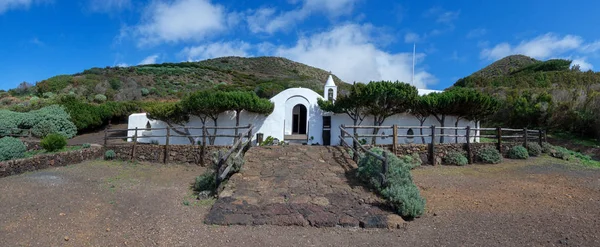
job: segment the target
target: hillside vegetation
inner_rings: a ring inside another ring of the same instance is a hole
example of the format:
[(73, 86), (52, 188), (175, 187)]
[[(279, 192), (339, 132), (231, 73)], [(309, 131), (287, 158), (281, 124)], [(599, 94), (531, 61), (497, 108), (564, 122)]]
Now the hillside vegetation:
[(521, 55), (516, 55), (504, 58), (456, 82), (453, 87), (467, 87), (474, 88), (495, 96), (503, 102), (503, 107), (493, 116), (486, 121), (488, 125), (498, 125), (516, 127), (542, 128), (557, 132), (568, 132), (585, 137), (600, 138), (600, 73), (591, 71), (582, 72), (577, 65), (571, 66), (571, 61), (559, 59), (540, 61)]
[[(122, 67), (92, 68), (73, 75), (60, 75), (40, 81), (34, 85), (23, 85), (1, 96), (0, 106), (8, 107), (20, 104), (28, 105), (30, 100), (36, 101), (51, 98), (62, 95), (72, 95), (89, 102), (102, 103), (106, 101), (128, 101), (139, 100), (146, 101), (179, 99), (189, 92), (211, 89), (254, 91), (261, 97), (269, 98), (283, 90), (292, 87), (306, 87), (318, 92), (323, 92), (323, 87), (329, 72), (279, 57), (260, 57), (252, 58), (230, 57), (224, 57), (197, 62), (169, 63)], [(345, 87), (344, 83), (338, 78), (334, 76), (334, 80), (338, 86)]]
[[(55, 76), (33, 84), (25, 82), (7, 92), (0, 91), (0, 108), (17, 112), (27, 112), (55, 104), (63, 106), (80, 132), (100, 127), (110, 119), (123, 118), (134, 112), (138, 112), (158, 103), (176, 101), (194, 92), (201, 91), (250, 91), (262, 98), (270, 98), (287, 88), (298, 87), (309, 88), (321, 94), (329, 72), (280, 57), (259, 57), (253, 58), (231, 57), (223, 57), (196, 62), (169, 63), (122, 67), (92, 68), (76, 74)], [(351, 86), (334, 76), (334, 82), (339, 86), (342, 93)], [(12, 125), (3, 124), (0, 120), (0, 128), (16, 128)]]

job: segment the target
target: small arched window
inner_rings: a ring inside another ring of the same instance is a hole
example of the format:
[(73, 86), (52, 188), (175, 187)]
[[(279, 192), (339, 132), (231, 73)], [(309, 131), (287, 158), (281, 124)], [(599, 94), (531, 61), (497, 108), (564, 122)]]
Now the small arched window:
[(334, 90), (330, 88), (329, 90), (328, 88), (328, 99), (329, 101), (333, 101), (333, 98)]
[(151, 125), (149, 121), (147, 121), (146, 128), (148, 132), (151, 128)]
[(406, 135), (408, 136), (407, 139), (407, 143), (413, 143), (414, 141), (414, 132), (412, 128), (409, 128)]

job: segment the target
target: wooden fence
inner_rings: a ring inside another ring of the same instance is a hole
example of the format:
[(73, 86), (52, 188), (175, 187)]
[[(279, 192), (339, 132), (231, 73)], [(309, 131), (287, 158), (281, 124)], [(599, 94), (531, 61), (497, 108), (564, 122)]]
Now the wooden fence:
[[(104, 134), (104, 145), (106, 148), (109, 140), (118, 139), (122, 139), (126, 140), (131, 139), (132, 147), (131, 159), (134, 161), (139, 138), (165, 138), (164, 153), (164, 163), (168, 163), (169, 153), (170, 139), (174, 137), (195, 138), (202, 138), (201, 148), (203, 153), (205, 152), (207, 144), (207, 138), (218, 137), (229, 137), (233, 138), (233, 147), (235, 147), (242, 138), (247, 138), (249, 144), (252, 137), (252, 133), (253, 125), (248, 125), (244, 126), (204, 126), (200, 127), (188, 126), (184, 126), (160, 128), (144, 128), (122, 129), (105, 129)], [(201, 135), (187, 135), (179, 134), (173, 130), (176, 129), (181, 129), (190, 130), (201, 129), (203, 134)], [(234, 134), (211, 134), (207, 131), (212, 129), (217, 130), (222, 129), (235, 130), (236, 133), (243, 129), (242, 133)], [(167, 131), (165, 135), (138, 135), (143, 131), (163, 131), (163, 130)], [(133, 136), (129, 136), (129, 130), (134, 132)], [(124, 133), (124, 135), (115, 134), (108, 134), (111, 133)]]
[[(350, 148), (355, 153), (354, 158), (356, 162), (358, 158), (357, 151), (362, 150), (366, 153), (375, 157), (381, 160), (385, 163), (384, 157), (376, 156), (371, 152), (366, 152), (367, 150), (357, 139), (361, 137), (382, 138), (392, 137), (392, 153), (397, 154), (398, 137), (413, 138), (421, 137), (430, 139), (429, 146), (429, 154), (431, 165), (435, 162), (433, 158), (435, 154), (436, 143), (437, 137), (453, 137), (458, 144), (458, 138), (465, 138), (467, 157), (472, 164), (471, 142), (480, 138), (486, 138), (495, 140), (497, 149), (502, 153), (502, 146), (503, 140), (512, 139), (519, 141), (522, 140), (525, 147), (529, 141), (537, 141), (539, 145), (546, 141), (546, 135), (545, 131), (539, 130), (500, 128), (472, 128), (471, 126), (461, 127), (449, 127), (423, 126), (400, 126), (396, 125), (390, 126), (350, 126), (340, 125), (341, 134), (339, 137), (343, 145)], [(357, 133), (357, 129), (391, 129), (393, 134), (361, 134)], [(398, 135), (398, 129), (411, 129), (415, 130), (426, 129), (430, 129), (430, 134)], [(437, 130), (446, 130), (450, 131), (454, 130), (455, 134), (440, 134), (436, 133)], [(345, 140), (345, 138), (352, 138), (353, 142), (351, 147)], [(355, 134), (351, 134), (347, 129), (352, 129)], [(459, 131), (464, 131), (464, 134), (456, 134)]]

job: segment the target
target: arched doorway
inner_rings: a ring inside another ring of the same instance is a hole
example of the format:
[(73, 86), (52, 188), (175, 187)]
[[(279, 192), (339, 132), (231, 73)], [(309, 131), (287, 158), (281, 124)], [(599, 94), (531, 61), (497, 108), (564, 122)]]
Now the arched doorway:
[(304, 105), (300, 104), (298, 104), (293, 107), (292, 114), (293, 118), (292, 121), (292, 134), (296, 134), (303, 135), (307, 134), (307, 109)]

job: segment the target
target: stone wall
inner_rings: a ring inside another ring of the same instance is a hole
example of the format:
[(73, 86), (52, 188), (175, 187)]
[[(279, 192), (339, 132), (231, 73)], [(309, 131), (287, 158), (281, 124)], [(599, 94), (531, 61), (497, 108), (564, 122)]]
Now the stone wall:
[[(168, 163), (185, 164), (196, 164), (204, 166), (208, 165), (212, 160), (212, 153), (219, 150), (227, 150), (231, 147), (223, 146), (207, 146), (203, 156), (202, 146), (196, 145), (169, 145), (169, 152)], [(156, 163), (164, 163), (165, 145), (141, 144), (136, 145), (136, 152), (133, 160)], [(116, 154), (116, 159), (125, 160), (129, 160), (132, 158), (133, 144), (121, 144), (119, 145), (109, 145), (105, 147), (105, 150), (114, 150)]]
[(91, 148), (59, 153), (40, 155), (29, 158), (19, 159), (0, 162), (0, 177), (4, 177), (19, 174), (24, 172), (37, 170), (52, 167), (63, 166), (80, 163), (84, 161), (102, 157), (102, 148), (98, 146), (92, 146)]

